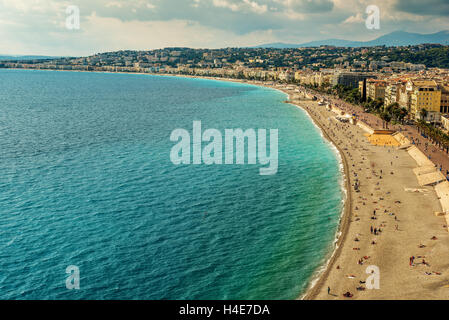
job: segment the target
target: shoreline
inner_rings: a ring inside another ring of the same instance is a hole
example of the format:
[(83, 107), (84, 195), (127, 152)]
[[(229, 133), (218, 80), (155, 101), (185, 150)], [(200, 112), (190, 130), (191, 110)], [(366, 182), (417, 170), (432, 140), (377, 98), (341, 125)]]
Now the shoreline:
[[(347, 149), (347, 148), (351, 146), (351, 142), (350, 137), (340, 134), (340, 136), (336, 135), (337, 131), (334, 132), (330, 127), (326, 127), (326, 123), (321, 123), (326, 120), (324, 114), (318, 115), (319, 108), (312, 109), (312, 101), (307, 101), (301, 100), (296, 102), (290, 98), (296, 93), (288, 92), (293, 90), (286, 89), (290, 86), (289, 85), (271, 84), (257, 81), (222, 78), (208, 77), (183, 75), (167, 74), (134, 73), (124, 72), (81, 71), (80, 71), (74, 70), (38, 70), (41, 71), (58, 71), (81, 72), (113, 73), (135, 74), (157, 76), (169, 76), (183, 78), (188, 78), (212, 80), (230, 82), (252, 85), (271, 89), (279, 91), (287, 95), (288, 101), (285, 102), (303, 110), (304, 110), (311, 120), (323, 135), (323, 139), (327, 140), (336, 150), (340, 157), (343, 168), (343, 178), (344, 180), (342, 184), (346, 192), (343, 202), (344, 201), (342, 212), (340, 216), (339, 224), (334, 242), (332, 243), (332, 247), (329, 253), (324, 258), (324, 264), (320, 265), (308, 281), (308, 286), (304, 293), (300, 293), (300, 295), (297, 299), (302, 299), (306, 300), (315, 299), (328, 299), (330, 298), (328, 294), (323, 293), (323, 288), (330, 285), (329, 283), (338, 285), (332, 285), (332, 289), (337, 286), (340, 287), (345, 280), (343, 275), (338, 276), (334, 275), (340, 271), (335, 271), (335, 265), (339, 259), (344, 262), (339, 264), (337, 268), (339, 270), (341, 265), (343, 269), (348, 269), (350, 262), (352, 264), (354, 253), (350, 251), (348, 238), (350, 234), (350, 228), (358, 228), (353, 226), (355, 224), (352, 218), (355, 217), (357, 222), (359, 212), (354, 211), (354, 204), (357, 201), (356, 196), (361, 194), (356, 194), (354, 190), (352, 190), (351, 179), (351, 173), (355, 173), (354, 160), (352, 157), (353, 153), (356, 153), (357, 147), (354, 147), (350, 154)], [(393, 297), (396, 299), (406, 299), (415, 297), (417, 293), (413, 292), (403, 292), (400, 287), (395, 290), (396, 283), (394, 283), (388, 291), (386, 296), (381, 295), (377, 295), (376, 290), (368, 290), (359, 294), (361, 299), (367, 299), (363, 295), (365, 293), (374, 299), (380, 299)], [(411, 163), (410, 160), (415, 161), (408, 154), (403, 158), (401, 153), (401, 166), (396, 170), (402, 170), (400, 173), (406, 174), (408, 180), (402, 179), (409, 184), (416, 184), (416, 178), (413, 173), (408, 167), (405, 171), (406, 166), (410, 167)], [(426, 199), (427, 202), (429, 200), (433, 203), (429, 203), (429, 209), (430, 207), (436, 211), (441, 210), (441, 207), (437, 199), (435, 191), (433, 191), (432, 199)], [(370, 156), (366, 156), (369, 161), (373, 162), (373, 158), (378, 163), (382, 155), (387, 154), (385, 150), (372, 148), (380, 155)], [(384, 261), (379, 257), (374, 257), (381, 260), (380, 261), (379, 265), (385, 264), (385, 269), (396, 271), (395, 267), (397, 267), (398, 262), (393, 263), (394, 266), (390, 266), (391, 261)], [(362, 172), (361, 172), (359, 177), (362, 182), (371, 187), (372, 180), (366, 180), (374, 177), (368, 177), (362, 178)], [(365, 246), (366, 251), (370, 250), (375, 252), (382, 257), (382, 250), (377, 250), (377, 245), (374, 247)], [(350, 125), (356, 129), (357, 139), (367, 139), (361, 135), (361, 129), (353, 125)], [(415, 229), (413, 229), (410, 234), (401, 237), (410, 240), (415, 240), (414, 233)], [(436, 226), (434, 216), (432, 223), (432, 227), (430, 230), (433, 234), (437, 234), (437, 230), (432, 230)], [(368, 191), (368, 195), (371, 191), (371, 197), (377, 190), (372, 188)], [(446, 253), (441, 247), (438, 248), (440, 252)], [(369, 168), (365, 168), (368, 170), (363, 172), (363, 174), (369, 173)], [(348, 146), (344, 149), (344, 144), (349, 142)], [(443, 293), (449, 295), (449, 289)], [(339, 296), (333, 295), (340, 299), (346, 299)], [(391, 150), (397, 153), (395, 155), (401, 152), (396, 150)], [(400, 275), (399, 278), (406, 278), (406, 276)], [(438, 238), (442, 237), (442, 233), (439, 233)], [(429, 232), (429, 227), (423, 231)], [(349, 158), (345, 155), (345, 150), (348, 154)], [(397, 191), (401, 189), (395, 185)], [(409, 286), (407, 291), (412, 291)], [(352, 169), (350, 166), (350, 162), (352, 162)], [(386, 203), (391, 205), (392, 201)], [(405, 185), (401, 185), (402, 190)], [(357, 293), (356, 300), (358, 297), (359, 293)], [(376, 148), (381, 148), (380, 146), (376, 146)], [(400, 220), (402, 224), (402, 215)], [(344, 139), (348, 140), (343, 143)], [(25, 69), (17, 69), (21, 71)], [(302, 104), (306, 104), (306, 106), (300, 105)], [(341, 141), (337, 141), (339, 137)], [(389, 189), (391, 185), (387, 185)], [(366, 205), (364, 201), (362, 205)], [(401, 209), (393, 209), (396, 211)], [(351, 233), (355, 233), (353, 229)], [(437, 263), (437, 265), (441, 265), (441, 263)], [(444, 292), (440, 290), (438, 293)], [(437, 298), (441, 296), (437, 294)], [(363, 149), (360, 144), (360, 149)], [(373, 223), (368, 221), (368, 224)], [(373, 175), (377, 177), (376, 173)], [(357, 236), (359, 233), (355, 232)], [(359, 152), (363, 155), (362, 151)], [(361, 184), (364, 188), (365, 185)], [(421, 205), (422, 201), (418, 204)], [(353, 284), (350, 285), (354, 288)], [(390, 153), (389, 149), (387, 153)], [(361, 160), (359, 157), (357, 160)], [(434, 202), (438, 202), (438, 205)], [(365, 230), (365, 226), (362, 230)], [(361, 171), (362, 168), (358, 169)], [(388, 249), (391, 250), (390, 246)], [(356, 205), (356, 210), (358, 210)], [(355, 230), (357, 231), (361, 228)], [(423, 279), (422, 281), (427, 281)], [(369, 143), (365, 145), (369, 145)]]
[(321, 131), (324, 139), (328, 140), (330, 144), (334, 146), (338, 153), (343, 167), (343, 185), (345, 193), (345, 196), (343, 200), (343, 209), (340, 217), (335, 239), (332, 245), (333, 249), (331, 250), (329, 258), (326, 260), (325, 264), (321, 266), (322, 270), (316, 270), (316, 275), (312, 277), (309, 281), (308, 287), (304, 293), (300, 295), (297, 299), (306, 300), (312, 300), (317, 294), (317, 293), (322, 287), (330, 272), (332, 267), (340, 254), (346, 239), (347, 238), (349, 221), (352, 208), (352, 193), (349, 175), (349, 167), (348, 162), (344, 153), (338, 145), (330, 136), (319, 123), (317, 119), (306, 109), (293, 103), (293, 105), (304, 110), (315, 124)]

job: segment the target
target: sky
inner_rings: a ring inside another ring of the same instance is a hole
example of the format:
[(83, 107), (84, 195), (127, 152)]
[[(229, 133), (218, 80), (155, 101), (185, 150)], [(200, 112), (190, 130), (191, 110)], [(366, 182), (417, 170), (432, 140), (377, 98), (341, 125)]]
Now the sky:
[[(368, 41), (393, 31), (403, 31), (423, 33), (431, 33), (449, 29), (449, 0), (122, 0), (0, 0), (0, 54), (17, 54), (63, 56), (84, 56), (102, 52), (127, 49), (138, 50), (147, 50), (168, 47), (216, 48), (252, 46), (267, 43), (278, 42), (297, 43), (334, 38)], [(365, 9), (370, 5), (378, 6), (380, 14), (380, 29), (367, 29), (365, 22), (368, 15)], [(66, 19), (73, 23), (73, 11), (66, 11), (69, 6), (76, 6), (79, 10), (79, 29), (67, 28)]]

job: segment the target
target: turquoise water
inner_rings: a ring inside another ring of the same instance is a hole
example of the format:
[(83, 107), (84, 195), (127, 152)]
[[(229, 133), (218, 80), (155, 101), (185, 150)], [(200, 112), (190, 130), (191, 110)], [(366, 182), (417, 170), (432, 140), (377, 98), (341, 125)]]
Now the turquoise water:
[[(331, 249), (342, 206), (341, 175), (336, 154), (323, 139), (304, 111), (282, 102), (287, 97), (279, 91), (247, 85), (207, 80), (136, 75), (14, 70), (0, 70), (0, 274), (0, 299), (293, 299), (305, 290), (311, 278)], [(275, 176), (259, 176), (260, 165), (174, 165), (170, 160), (170, 132), (177, 128), (191, 129), (193, 120), (201, 120), (204, 128), (254, 128), (279, 128), (279, 169)], [(65, 282), (68, 276), (65, 272), (68, 265), (78, 266), (80, 271), (80, 290), (67, 290)]]

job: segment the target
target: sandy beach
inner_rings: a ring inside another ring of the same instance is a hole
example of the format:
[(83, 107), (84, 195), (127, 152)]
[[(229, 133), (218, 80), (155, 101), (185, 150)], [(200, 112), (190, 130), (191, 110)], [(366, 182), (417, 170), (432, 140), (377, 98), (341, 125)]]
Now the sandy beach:
[[(340, 151), (345, 164), (346, 182), (348, 189), (348, 196), (340, 228), (341, 234), (338, 240), (338, 246), (328, 266), (315, 285), (304, 295), (306, 299), (449, 299), (449, 274), (448, 270), (449, 238), (445, 219), (434, 215), (442, 209), (433, 187), (419, 185), (413, 170), (418, 164), (407, 152), (396, 147), (376, 146), (370, 143), (366, 136), (366, 132), (357, 126), (336, 121), (334, 113), (312, 101), (300, 101), (294, 103), (308, 112)], [(366, 283), (370, 273), (366, 273), (367, 267), (372, 265), (379, 267), (379, 289), (368, 289)], [(359, 183), (359, 192), (355, 192), (354, 185), (357, 178)], [(348, 291), (353, 297), (347, 298), (342, 295)], [(410, 257), (416, 258), (410, 266)]]

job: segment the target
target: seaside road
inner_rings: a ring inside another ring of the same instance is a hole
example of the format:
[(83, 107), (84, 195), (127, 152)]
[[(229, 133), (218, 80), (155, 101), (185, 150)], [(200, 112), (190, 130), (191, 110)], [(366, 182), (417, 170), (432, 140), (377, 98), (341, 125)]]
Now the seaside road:
[[(402, 130), (403, 134), (409, 139), (415, 141), (416, 145), (426, 156), (431, 157), (432, 161), (439, 167), (441, 167), (441, 171), (446, 175), (449, 171), (449, 157), (448, 153), (429, 139), (424, 138), (419, 134), (416, 125), (387, 124), (388, 129), (399, 131)], [(317, 96), (325, 98), (349, 114), (356, 113), (360, 119), (375, 129), (382, 129), (385, 125), (382, 120), (373, 114), (364, 112), (363, 108), (360, 106), (350, 104), (334, 96), (327, 95), (316, 93)]]

